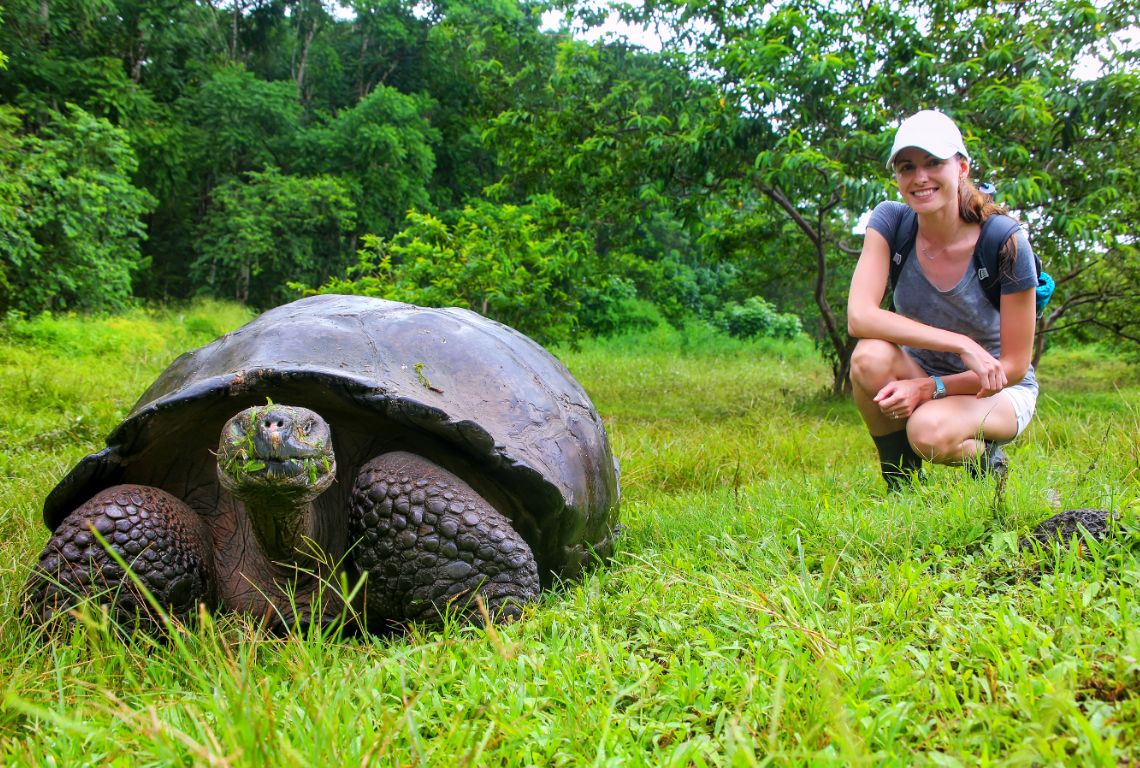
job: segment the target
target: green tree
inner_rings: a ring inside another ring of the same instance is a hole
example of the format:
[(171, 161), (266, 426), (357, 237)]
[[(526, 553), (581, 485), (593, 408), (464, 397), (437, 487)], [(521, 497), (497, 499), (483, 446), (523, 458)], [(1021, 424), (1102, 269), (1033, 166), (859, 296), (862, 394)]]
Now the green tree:
[[(546, 86), (558, 41), (555, 36), (540, 32), (538, 7), (530, 3), (501, 0), (472, 2), (450, 0), (435, 5), (420, 57), (425, 68), (420, 89), (431, 96), (435, 104), (431, 114), (432, 125), (439, 130), (439, 140), (432, 146), (437, 159), (432, 192), (433, 204), (442, 209), (456, 207), (500, 179), (502, 158), (494, 142), (487, 139), (486, 130), (500, 114), (521, 104), (529, 104)], [(509, 198), (509, 202), (524, 203), (527, 191)], [(556, 189), (547, 186), (537, 192), (559, 195)]]
[(132, 126), (142, 163), (139, 176), (160, 202), (150, 220), (150, 241), (146, 250), (152, 265), (141, 282), (146, 295), (157, 298), (184, 297), (195, 291), (189, 267), (200, 254), (195, 241), (206, 212), (217, 209), (212, 198), (214, 188), (242, 178), (244, 174), (277, 168), (286, 173), (294, 170), (303, 133), (303, 113), (293, 82), (268, 82), (258, 78), (241, 64), (225, 64), (210, 73), (144, 125)]
[(191, 274), (203, 293), (266, 308), (295, 297), (287, 284), (293, 280), (314, 286), (342, 272), (345, 266), (346, 243), (356, 224), (354, 205), (341, 181), (327, 176), (307, 177), (287, 176), (272, 167), (260, 172), (252, 171), (242, 180), (231, 179), (213, 190), (212, 205), (199, 231), (198, 255), (191, 267)]
[(93, 310), (122, 307), (131, 297), (132, 275), (140, 266), (139, 242), (145, 235), (142, 217), (153, 205), (153, 198), (130, 183), (137, 164), (123, 131), (75, 106), (54, 116), (38, 135), (20, 134), (18, 114), (7, 107), (0, 114), (0, 169), (4, 180), (0, 185), (0, 224), (4, 233), (0, 240), (0, 308), (34, 312), (64, 309)]
[[(6, 255), (0, 263), (0, 308), (11, 306), (12, 286), (8, 275), (14, 265), (26, 261), (34, 247), (34, 243), (19, 222), (20, 201), (26, 197), (26, 187), (14, 172), (15, 150), (19, 147), (15, 133), (19, 126), (18, 114), (6, 106), (0, 108), (0, 240), (3, 244), (3, 250)], [(6, 69), (7, 59), (0, 50), (0, 70)], [(4, 19), (0, 14), (0, 26)]]
[[(0, 28), (0, 45), (11, 54), (9, 74), (0, 81), (0, 95), (24, 111), (25, 121), (38, 126), (50, 121), (70, 103), (94, 115), (107, 118), (120, 127), (152, 111), (154, 98), (131, 74), (141, 77), (141, 60), (124, 66), (133, 54), (122, 48), (123, 13), (115, 0), (76, 0), (66, 3), (51, 3), (34, 0), (18, 0), (5, 4), (5, 22)], [(133, 56), (143, 55), (135, 44)], [(121, 0), (126, 6), (133, 0)]]
[(424, 97), (403, 94), (384, 86), (378, 86), (351, 109), (344, 110), (326, 125), (311, 129), (306, 136), (305, 161), (311, 171), (335, 175), (345, 184), (354, 202), (360, 231), (384, 235), (395, 232), (407, 211), (427, 206), (429, 202), (428, 188), (434, 166), (434, 156), (431, 146), (439, 135), (424, 116), (432, 103)]
[(428, 306), (463, 306), (509, 325), (546, 344), (571, 339), (574, 333), (583, 295), (606, 278), (593, 267), (587, 240), (563, 219), (560, 203), (548, 196), (537, 196), (521, 206), (477, 201), (465, 207), (451, 224), (431, 215), (413, 212), (407, 216), (406, 227), (389, 240), (367, 235), (357, 264), (349, 270), (348, 279), (330, 281), (321, 287), (320, 292), (370, 295)]
[(186, 137), (188, 159), (201, 182), (203, 192), (238, 175), (271, 167), (288, 169), (292, 166), (300, 140), (302, 115), (295, 85), (290, 82), (268, 82), (260, 79), (240, 65), (217, 70), (196, 90), (178, 103), (186, 124), (191, 130)]
[(426, 36), (427, 23), (416, 17), (412, 6), (401, 0), (353, 0), (345, 4), (356, 14), (347, 41), (352, 46), (354, 55), (351, 59), (346, 55), (344, 60), (353, 62), (350, 69), (351, 90), (355, 101), (363, 100), (378, 84), (405, 90), (418, 90), (422, 83), (410, 79), (407, 74), (417, 62)]
[(657, 56), (624, 44), (592, 44), (564, 39), (550, 62), (536, 61), (527, 77), (532, 82), (545, 77), (540, 87), (527, 89), (491, 122), (485, 134), (503, 169), (502, 180), (488, 191), (498, 199), (518, 199), (547, 189), (566, 205), (581, 228), (594, 234), (594, 247), (611, 273), (636, 285), (640, 294), (657, 303), (671, 320), (695, 312), (712, 316), (732, 273), (707, 262), (699, 240), (708, 209), (715, 204), (724, 178), (714, 168), (724, 157), (708, 150), (730, 140), (722, 102), (713, 84), (692, 78), (675, 58)]
[[(1134, 235), (1140, 226), (1140, 177), (1133, 161), (1140, 148), (1140, 77), (1134, 72), (1077, 82), (1068, 96), (1049, 101), (1040, 114), (1046, 129), (1011, 121), (1008, 114), (986, 114), (977, 121), (987, 134), (997, 133), (989, 128), (989, 120), (1003, 120), (1030, 155), (1029, 160), (1018, 154), (1000, 161), (1002, 170), (996, 173), (1000, 197), (1012, 207), (1020, 210), (1030, 229), (1035, 250), (1042, 256), (1046, 269), (1058, 280), (1057, 294), (1040, 321), (1034, 360), (1039, 359), (1048, 339), (1058, 334), (1114, 341), (1140, 353), (1140, 260)], [(988, 134), (982, 141), (985, 145), (992, 140)]]
[[(840, 5), (791, 1), (762, 5), (733, 0), (696, 4), (675, 0), (656, 0), (637, 6), (622, 6), (625, 17), (673, 31), (666, 48), (685, 61), (692, 76), (715, 82), (736, 124), (725, 133), (717, 130), (711, 152), (724, 158), (713, 166), (730, 196), (759, 203), (761, 214), (787, 222), (776, 231), (786, 255), (811, 276), (824, 346), (833, 360), (835, 389), (846, 387), (852, 341), (846, 334), (842, 305), (856, 246), (850, 231), (861, 213), (890, 194), (890, 181), (882, 163), (894, 123), (922, 107), (942, 107), (964, 127), (978, 174), (1014, 180), (1007, 191), (1026, 218), (1047, 262), (1064, 262), (1075, 254), (1050, 252), (1051, 230), (1060, 223), (1048, 213), (1049, 206), (1068, 209), (1067, 222), (1081, 221), (1085, 236), (1097, 231), (1094, 190), (1111, 186), (1125, 166), (1103, 150), (1116, 130), (1135, 134), (1136, 117), (1130, 95), (1124, 116), (1111, 110), (1115, 95), (1135, 92), (1134, 56), (1102, 56), (1106, 71), (1092, 87), (1076, 76), (1076, 62), (1097, 54), (1111, 35), (1136, 23), (1136, 10), (1117, 2), (1102, 9), (1082, 0), (1024, 2), (994, 7), (958, 0), (942, 0), (920, 7), (898, 2)], [(1066, 189), (1055, 158), (1100, 170), (1077, 190)], [(1079, 249), (1078, 261), (1114, 251)], [(1135, 216), (1119, 206), (1111, 215)]]
[(24, 160), (23, 143), (19, 133), (21, 126), (18, 112), (7, 106), (0, 106), (0, 310), (27, 309), (36, 304), (35, 297), (26, 303), (22, 294), (23, 287), (40, 261), (40, 249), (31, 230), (25, 210), (27, 202), (32, 199), (28, 180), (22, 170)]

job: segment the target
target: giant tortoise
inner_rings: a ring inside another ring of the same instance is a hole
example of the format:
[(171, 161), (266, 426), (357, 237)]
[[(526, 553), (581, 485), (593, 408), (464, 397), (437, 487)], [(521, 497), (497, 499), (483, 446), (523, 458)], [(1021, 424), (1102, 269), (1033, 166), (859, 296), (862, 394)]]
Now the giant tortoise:
[(154, 619), (155, 602), (179, 619), (193, 616), (200, 606), (244, 612), (280, 629), (350, 617), (354, 624), (376, 630), (408, 621), (433, 620), (451, 610), (477, 621), (484, 615), (513, 617), (555, 579), (574, 577), (611, 554), (619, 506), (618, 469), (601, 420), (585, 392), (562, 364), (530, 338), (468, 310), (424, 308), (372, 298), (321, 294), (270, 310), (239, 329), (175, 360), (146, 391), (101, 451), (83, 458), (46, 498), (43, 518), (53, 533), (25, 589), (25, 612), (40, 623), (92, 596), (121, 620)]

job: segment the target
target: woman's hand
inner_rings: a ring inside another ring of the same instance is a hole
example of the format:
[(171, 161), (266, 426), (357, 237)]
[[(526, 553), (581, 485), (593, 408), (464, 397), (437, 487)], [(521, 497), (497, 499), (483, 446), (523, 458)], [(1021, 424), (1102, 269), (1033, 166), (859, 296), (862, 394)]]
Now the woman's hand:
[(873, 400), (887, 418), (902, 420), (909, 418), (917, 407), (930, 398), (928, 391), (933, 389), (933, 383), (929, 378), (897, 380), (889, 383), (876, 394)]
[(965, 366), (977, 375), (979, 383), (978, 398), (988, 397), (999, 392), (1007, 386), (1008, 382), (1006, 372), (1000, 361), (975, 342), (968, 340), (968, 344), (959, 354)]

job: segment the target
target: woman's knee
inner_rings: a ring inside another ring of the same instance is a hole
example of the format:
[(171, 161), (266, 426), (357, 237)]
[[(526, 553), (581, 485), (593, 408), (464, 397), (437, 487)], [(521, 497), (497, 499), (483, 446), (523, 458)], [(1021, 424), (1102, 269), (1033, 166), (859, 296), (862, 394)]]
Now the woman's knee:
[(875, 390), (892, 378), (896, 361), (901, 352), (897, 345), (880, 339), (862, 339), (857, 344), (851, 355), (851, 377), (854, 382), (861, 385), (872, 384)]
[(913, 449), (925, 459), (932, 461), (951, 461), (956, 460), (964, 438), (959, 427), (947, 418), (939, 418), (939, 414), (932, 409), (925, 409), (920, 407), (911, 416), (907, 423), (907, 435)]

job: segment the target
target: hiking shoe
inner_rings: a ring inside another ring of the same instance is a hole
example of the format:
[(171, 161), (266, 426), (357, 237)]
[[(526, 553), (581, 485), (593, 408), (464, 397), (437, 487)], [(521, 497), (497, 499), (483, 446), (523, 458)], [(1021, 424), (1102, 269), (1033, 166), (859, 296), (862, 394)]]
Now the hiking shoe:
[(982, 450), (975, 459), (967, 461), (964, 466), (972, 478), (979, 479), (991, 476), (995, 477), (999, 482), (1003, 482), (1008, 472), (1008, 459), (1000, 444), (984, 440)]

